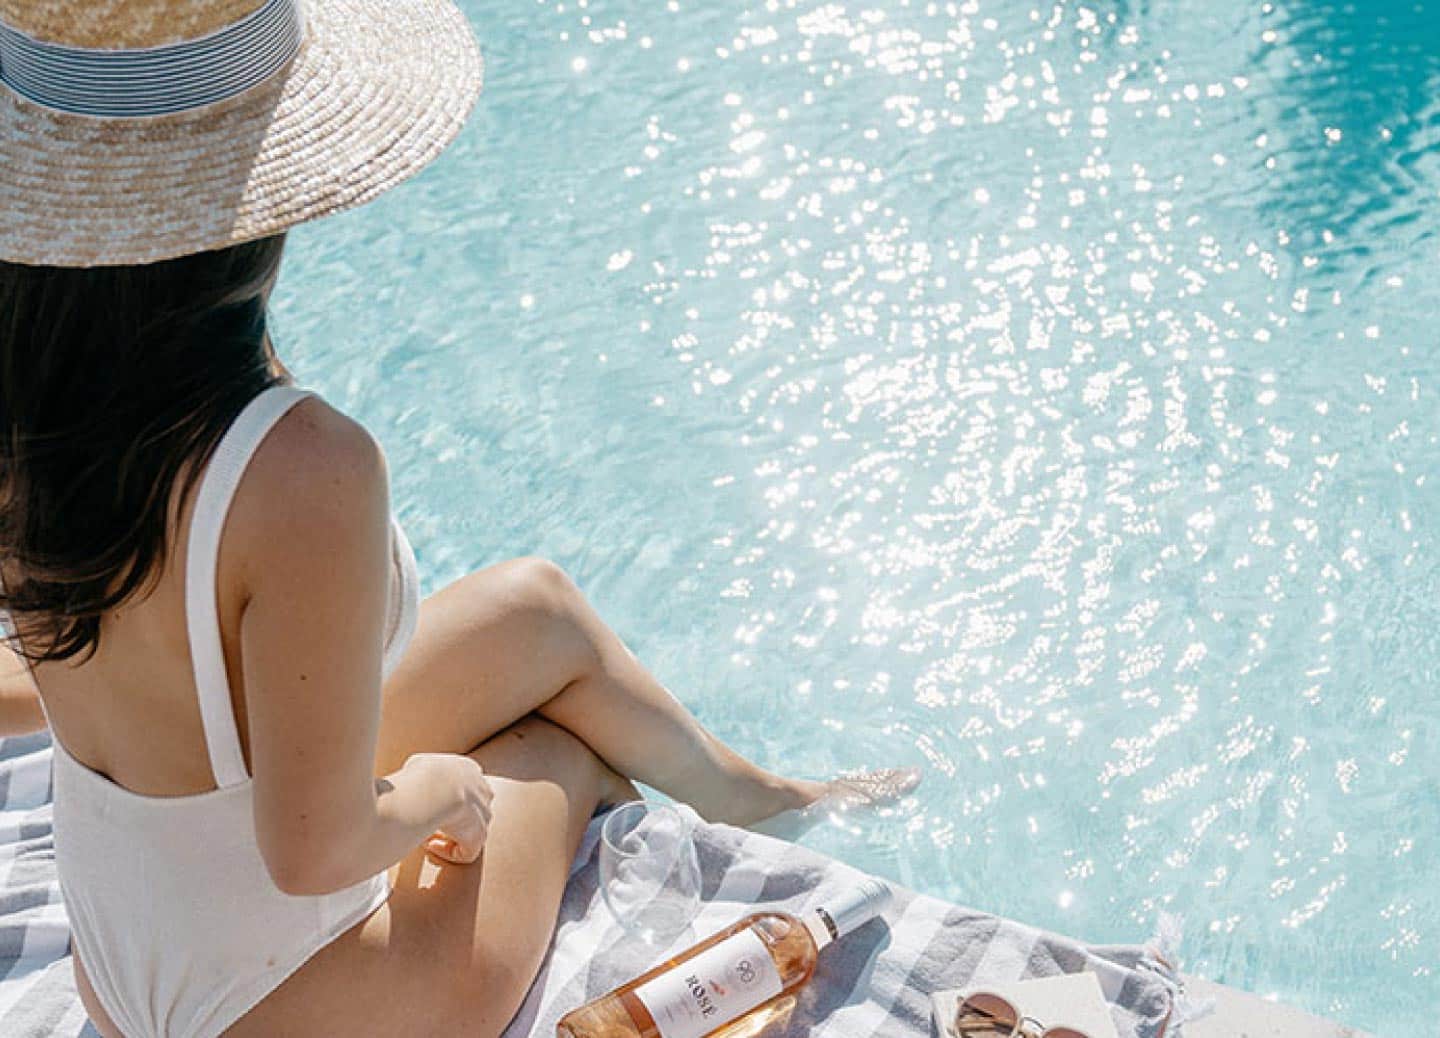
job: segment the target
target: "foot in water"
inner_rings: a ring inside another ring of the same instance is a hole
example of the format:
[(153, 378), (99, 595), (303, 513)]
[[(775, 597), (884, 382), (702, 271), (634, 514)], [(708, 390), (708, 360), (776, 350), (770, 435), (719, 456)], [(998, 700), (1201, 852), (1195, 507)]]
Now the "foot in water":
[(813, 801), (801, 807), (782, 811), (749, 825), (751, 831), (792, 840), (823, 821), (834, 820), (858, 811), (871, 810), (896, 802), (919, 784), (921, 777), (920, 769), (911, 767), (847, 771), (824, 783), (815, 783), (821, 790)]

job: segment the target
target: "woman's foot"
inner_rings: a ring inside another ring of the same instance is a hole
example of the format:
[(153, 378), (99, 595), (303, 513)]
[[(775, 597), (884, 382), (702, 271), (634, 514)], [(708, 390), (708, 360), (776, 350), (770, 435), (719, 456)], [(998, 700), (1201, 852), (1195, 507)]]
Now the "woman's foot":
[(919, 785), (921, 777), (919, 768), (887, 768), (847, 771), (826, 782), (805, 783), (813, 792), (803, 802), (747, 824), (752, 831), (792, 840), (820, 822), (858, 810), (875, 809), (895, 802)]

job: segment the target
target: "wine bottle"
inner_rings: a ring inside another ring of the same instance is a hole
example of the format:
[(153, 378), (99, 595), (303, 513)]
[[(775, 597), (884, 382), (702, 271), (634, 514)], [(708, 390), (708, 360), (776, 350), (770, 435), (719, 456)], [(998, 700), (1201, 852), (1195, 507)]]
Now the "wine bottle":
[(774, 910), (752, 914), (655, 967), (626, 984), (566, 1014), (557, 1024), (557, 1038), (706, 1038), (802, 987), (812, 976), (820, 950), (882, 912), (893, 892), (882, 880), (868, 878), (827, 904), (810, 908), (798, 916)]

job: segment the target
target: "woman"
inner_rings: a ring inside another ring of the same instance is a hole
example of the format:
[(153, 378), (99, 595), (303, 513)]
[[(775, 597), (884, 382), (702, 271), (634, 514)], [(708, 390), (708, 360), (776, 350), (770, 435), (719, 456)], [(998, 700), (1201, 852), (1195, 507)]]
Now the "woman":
[(637, 796), (632, 778), (692, 804), (705, 818), (743, 824), (803, 814), (819, 803), (886, 798), (914, 785), (913, 773), (884, 771), (821, 783), (772, 775), (720, 744), (638, 662), (555, 564), (527, 556), (477, 571), (419, 602), (413, 554), (389, 507), (386, 457), (365, 428), (292, 380), (266, 333), (265, 308), (289, 225), (363, 202), (426, 165), (457, 132), (480, 87), (480, 52), (448, 0), (209, 0), (128, 0), (0, 0), (0, 606), (14, 635), (0, 654), (0, 735), (51, 727), (57, 868), (72, 922), (75, 978), (87, 1011), (103, 1035), (498, 1034), (514, 1014), (541, 964), (578, 840), (596, 807)]

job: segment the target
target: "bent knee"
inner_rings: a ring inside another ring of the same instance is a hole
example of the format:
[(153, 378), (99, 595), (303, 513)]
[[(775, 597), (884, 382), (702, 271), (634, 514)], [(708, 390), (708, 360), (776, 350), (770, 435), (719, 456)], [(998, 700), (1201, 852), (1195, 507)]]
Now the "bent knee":
[(573, 758), (586, 764), (600, 761), (590, 746), (568, 729), (545, 718), (537, 713), (532, 713), (515, 722), (499, 734), (510, 733), (519, 740), (527, 743), (538, 752), (542, 752), (550, 759), (561, 757)]
[(523, 741), (534, 740), (565, 752), (591, 752), (588, 746), (569, 730), (537, 713), (531, 712), (495, 734), (497, 739), (507, 735)]
[(513, 597), (538, 617), (543, 617), (548, 637), (548, 650), (552, 659), (564, 661), (575, 679), (594, 671), (601, 664), (601, 654), (585, 617), (584, 599), (578, 587), (563, 568), (551, 560), (540, 556), (524, 556), (503, 562)]
[(491, 774), (522, 781), (544, 778), (586, 782), (604, 769), (604, 764), (588, 745), (568, 730), (538, 715), (532, 713), (509, 725), (477, 748), (475, 753), (482, 766)]
[(562, 609), (568, 606), (579, 593), (578, 587), (562, 566), (544, 556), (523, 556), (507, 562), (512, 578), (532, 597), (551, 606)]

